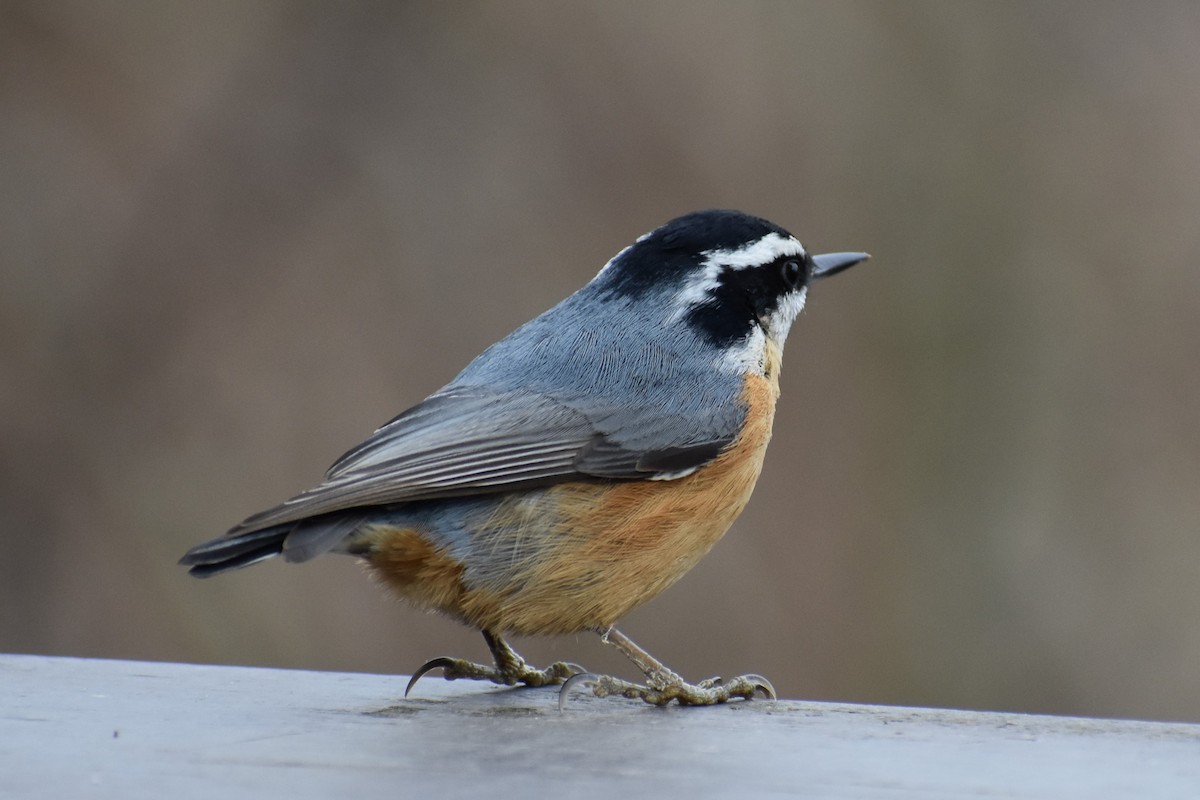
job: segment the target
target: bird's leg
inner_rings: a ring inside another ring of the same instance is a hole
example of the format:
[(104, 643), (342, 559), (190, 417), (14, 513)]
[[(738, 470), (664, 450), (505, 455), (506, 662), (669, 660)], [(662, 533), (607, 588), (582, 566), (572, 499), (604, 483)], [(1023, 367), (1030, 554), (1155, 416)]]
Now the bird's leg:
[(493, 656), (495, 665), (487, 666), (460, 659), (441, 657), (428, 661), (415, 672), (406, 687), (405, 697), (422, 676), (435, 669), (441, 669), (446, 680), (466, 679), (477, 680), (489, 680), (498, 684), (512, 686), (520, 683), (530, 687), (536, 687), (561, 683), (574, 675), (585, 672), (584, 668), (576, 664), (559, 661), (542, 670), (529, 666), (520, 655), (507, 644), (500, 635), (485, 629), (482, 633)]
[(596, 697), (619, 695), (633, 699), (641, 699), (650, 704), (662, 706), (675, 700), (681, 705), (709, 705), (726, 702), (734, 698), (752, 699), (759, 692), (771, 699), (777, 698), (774, 689), (766, 678), (753, 674), (740, 676), (727, 680), (711, 678), (692, 685), (688, 683), (615, 628), (600, 632), (602, 641), (612, 645), (626, 655), (646, 675), (646, 685), (640, 685), (609, 676), (579, 673), (566, 680), (560, 692), (560, 708), (564, 707), (568, 693), (577, 684), (589, 685)]

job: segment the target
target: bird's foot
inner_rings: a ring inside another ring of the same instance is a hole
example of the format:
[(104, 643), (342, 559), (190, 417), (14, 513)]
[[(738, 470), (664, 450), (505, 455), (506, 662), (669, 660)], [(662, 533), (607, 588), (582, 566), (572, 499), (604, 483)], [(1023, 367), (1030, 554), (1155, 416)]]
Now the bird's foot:
[(501, 670), (494, 666), (487, 666), (460, 659), (445, 657), (438, 657), (427, 662), (415, 671), (405, 690), (405, 697), (421, 677), (436, 669), (441, 669), (443, 678), (450, 681), (460, 679), (487, 680), (500, 685), (514, 686), (520, 684), (530, 687), (538, 687), (561, 683), (573, 676), (583, 673), (583, 668), (578, 665), (565, 662), (557, 662), (544, 669), (540, 670), (522, 663), (519, 669)]
[(642, 685), (609, 676), (580, 673), (567, 678), (560, 691), (559, 700), (560, 710), (564, 708), (570, 691), (578, 686), (589, 686), (596, 697), (600, 698), (617, 695), (633, 699), (640, 699), (655, 706), (664, 706), (675, 700), (681, 705), (714, 705), (738, 698), (749, 700), (759, 693), (772, 700), (776, 699), (776, 693), (770, 682), (762, 676), (753, 674), (740, 676), (727, 680), (715, 677), (691, 685), (672, 672), (671, 677), (660, 685)]
[(420, 678), (434, 670), (441, 669), (445, 680), (465, 679), (474, 680), (487, 680), (500, 685), (513, 686), (520, 684), (530, 687), (537, 687), (560, 684), (572, 677), (587, 672), (581, 665), (560, 661), (540, 670), (527, 664), (499, 635), (484, 630), (484, 636), (495, 659), (495, 666), (487, 666), (460, 659), (441, 657), (430, 660), (415, 671), (405, 690), (406, 697)]
[(631, 659), (647, 678), (644, 686), (608, 676), (581, 673), (568, 678), (559, 693), (559, 708), (563, 709), (570, 691), (578, 685), (589, 686), (595, 696), (602, 698), (617, 695), (640, 700), (658, 706), (664, 706), (675, 700), (681, 705), (712, 705), (726, 702), (735, 698), (751, 699), (760, 692), (770, 700), (776, 699), (775, 689), (766, 678), (755, 674), (744, 675), (727, 680), (712, 678), (691, 685), (615, 628), (600, 631), (602, 641), (615, 647)]

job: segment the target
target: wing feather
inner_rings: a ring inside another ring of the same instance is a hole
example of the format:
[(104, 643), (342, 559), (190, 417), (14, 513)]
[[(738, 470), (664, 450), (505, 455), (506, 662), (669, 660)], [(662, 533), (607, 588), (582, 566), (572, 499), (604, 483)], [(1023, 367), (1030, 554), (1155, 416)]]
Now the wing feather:
[(632, 444), (645, 441), (661, 418), (648, 415), (644, 422), (588, 405), (588, 414), (575, 405), (529, 390), (497, 390), (484, 387), (450, 386), (397, 417), (335, 462), (323, 483), (241, 523), (226, 535), (234, 535), (352, 508), (485, 493), (584, 479), (632, 479), (675, 475), (713, 459), (728, 440), (714, 437), (698, 443), (673, 443), (649, 450)]

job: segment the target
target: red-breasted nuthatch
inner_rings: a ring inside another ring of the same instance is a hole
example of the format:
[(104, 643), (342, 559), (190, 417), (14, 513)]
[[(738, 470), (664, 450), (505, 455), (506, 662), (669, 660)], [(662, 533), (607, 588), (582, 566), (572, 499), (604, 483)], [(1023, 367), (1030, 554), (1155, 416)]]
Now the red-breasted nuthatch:
[[(440, 667), (446, 678), (484, 679), (507, 685), (564, 683), (560, 702), (574, 684), (588, 684), (597, 696), (618, 694), (655, 703), (709, 704), (775, 692), (761, 675), (689, 684), (612, 627), (623, 615), (675, 582), (715, 544), (746, 505), (758, 477), (772, 429), (782, 348), (812, 280), (837, 273), (869, 257), (863, 253), (809, 254), (794, 236), (768, 221), (734, 211), (709, 210), (674, 219), (621, 251), (583, 288), (487, 349), (446, 386), (388, 423), (333, 464), (320, 485), (242, 522), (221, 537), (193, 548), (181, 559), (194, 576), (205, 577), (281, 555), (298, 563), (330, 551), (358, 556), (396, 593), (423, 608), (441, 611), (482, 632), (496, 663), (491, 667), (445, 657), (429, 661), (413, 677)], [(646, 677), (643, 685), (589, 673), (562, 661), (540, 671), (526, 664), (502, 636), (563, 634), (593, 630), (630, 657)]]

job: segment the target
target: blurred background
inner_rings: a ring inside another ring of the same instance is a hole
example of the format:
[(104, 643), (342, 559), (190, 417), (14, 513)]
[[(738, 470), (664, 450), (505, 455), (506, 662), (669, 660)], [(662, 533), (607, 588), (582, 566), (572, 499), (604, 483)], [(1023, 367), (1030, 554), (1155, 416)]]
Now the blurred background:
[[(969, 2), (191, 3), (0, 1), (0, 651), (406, 673), (435, 655), (487, 656), (479, 634), (389, 600), (350, 559), (326, 558), (299, 568), (275, 562), (202, 583), (175, 565), (184, 550), (319, 480), (327, 465), (384, 421), (442, 385), (485, 346), (574, 290), (632, 238), (687, 210), (738, 207), (789, 227), (814, 251), (867, 249), (874, 261), (817, 287), (789, 342), (774, 442), (754, 500), (729, 535), (685, 580), (625, 620), (625, 631), (688, 678), (761, 671), (788, 697), (1200, 721), (1200, 7), (1193, 3)], [(631, 677), (631, 667), (590, 635), (514, 642), (533, 661), (566, 658)]]

